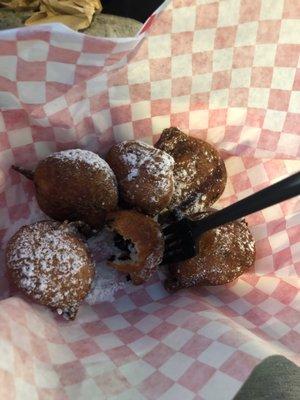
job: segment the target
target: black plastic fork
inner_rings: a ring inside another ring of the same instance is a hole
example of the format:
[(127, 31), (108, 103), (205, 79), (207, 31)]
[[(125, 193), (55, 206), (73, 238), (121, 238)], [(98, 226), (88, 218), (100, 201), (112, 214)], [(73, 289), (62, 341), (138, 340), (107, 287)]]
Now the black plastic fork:
[(300, 194), (300, 171), (274, 184), (247, 197), (219, 211), (217, 211), (197, 221), (186, 218), (181, 219), (178, 221), (162, 227), (165, 243), (165, 249), (162, 264), (167, 264), (182, 261), (194, 257), (197, 253), (197, 240), (204, 232), (246, 216), (296, 196)]

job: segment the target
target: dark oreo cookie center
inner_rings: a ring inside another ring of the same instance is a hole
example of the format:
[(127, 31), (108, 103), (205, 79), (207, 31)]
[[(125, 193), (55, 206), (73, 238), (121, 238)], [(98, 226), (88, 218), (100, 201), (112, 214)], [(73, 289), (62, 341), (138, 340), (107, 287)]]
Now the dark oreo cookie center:
[(124, 261), (131, 260), (132, 262), (132, 255), (136, 252), (134, 243), (129, 239), (126, 239), (122, 236), (116, 232), (114, 232), (114, 236), (113, 238), (115, 247), (121, 251), (118, 255), (112, 255), (109, 260), (110, 261)]

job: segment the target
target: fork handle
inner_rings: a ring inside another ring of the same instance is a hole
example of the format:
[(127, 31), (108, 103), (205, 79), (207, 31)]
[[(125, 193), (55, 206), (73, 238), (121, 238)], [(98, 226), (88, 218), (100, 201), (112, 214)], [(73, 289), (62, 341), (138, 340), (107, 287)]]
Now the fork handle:
[(229, 222), (233, 221), (251, 214), (296, 196), (300, 194), (300, 171), (274, 184), (251, 195), (221, 210), (211, 214), (200, 221), (191, 221), (193, 235), (195, 238), (207, 231)]

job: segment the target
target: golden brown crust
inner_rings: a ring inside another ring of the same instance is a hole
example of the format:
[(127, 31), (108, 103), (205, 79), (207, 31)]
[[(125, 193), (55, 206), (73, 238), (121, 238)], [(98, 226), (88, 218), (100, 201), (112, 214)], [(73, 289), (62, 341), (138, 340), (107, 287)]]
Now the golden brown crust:
[(136, 285), (140, 284), (148, 280), (150, 277), (156, 270), (162, 259), (164, 246), (164, 242), (161, 234), (159, 225), (151, 218), (133, 210), (121, 210), (109, 214), (107, 222), (110, 229), (122, 236), (126, 240), (130, 240), (134, 245), (137, 253), (136, 256), (136, 260), (131, 261), (131, 260), (119, 262), (120, 261), (113, 261), (109, 262), (110, 265), (120, 271), (129, 273), (132, 281)]
[(71, 319), (75, 318), (80, 303), (89, 292), (94, 275), (94, 263), (86, 246), (80, 238), (72, 224), (62, 224), (52, 221), (44, 221), (29, 225), (23, 226), (9, 241), (6, 251), (6, 261), (7, 269), (13, 283), (26, 295), (40, 304), (48, 306), (67, 316)]
[(226, 184), (227, 176), (225, 165), (219, 154), (215, 148), (205, 141), (188, 136), (177, 128), (171, 127), (163, 131), (159, 140), (156, 144), (156, 147), (169, 153), (175, 159), (175, 165), (173, 173), (174, 177), (174, 192), (170, 207), (172, 209), (176, 208), (181, 210), (185, 215), (190, 215), (205, 209), (214, 203), (220, 196), (223, 192)]
[[(209, 285), (222, 285), (234, 280), (253, 266), (255, 259), (255, 244), (246, 222), (243, 220), (226, 224), (211, 230), (203, 234), (198, 241), (198, 253), (196, 257), (177, 264), (169, 266), (170, 276), (165, 284), (166, 288), (171, 291), (186, 287)], [(198, 215), (195, 219), (202, 217), (206, 213), (201, 213), (202, 215)]]
[[(56, 220), (61, 221), (67, 220), (72, 221), (81, 220), (93, 227), (97, 228), (102, 226), (105, 218), (106, 212), (116, 209), (117, 205), (118, 197), (116, 181), (113, 173), (105, 161), (95, 154), (91, 152), (79, 150), (68, 150), (70, 156), (66, 156), (66, 152), (54, 153), (39, 163), (34, 174), (34, 181), (36, 189), (36, 195), (39, 206), (48, 216)], [(90, 158), (93, 162), (88, 162)]]
[(133, 207), (150, 215), (155, 215), (168, 206), (171, 200), (173, 192), (173, 170), (174, 160), (166, 153), (144, 143), (136, 141), (124, 141), (124, 142), (114, 145), (107, 154), (106, 160), (116, 175), (122, 200)]

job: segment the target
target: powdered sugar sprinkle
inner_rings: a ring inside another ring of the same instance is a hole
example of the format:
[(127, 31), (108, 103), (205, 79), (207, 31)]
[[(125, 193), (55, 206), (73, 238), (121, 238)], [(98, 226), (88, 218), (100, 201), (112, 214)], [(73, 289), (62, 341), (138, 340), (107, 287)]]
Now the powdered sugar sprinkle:
[(157, 189), (165, 189), (169, 183), (170, 175), (174, 167), (174, 158), (165, 152), (147, 144), (139, 141), (135, 141), (135, 147), (129, 148), (130, 141), (124, 141), (119, 145), (122, 152), (121, 158), (129, 170), (126, 179), (129, 181), (135, 180), (140, 175), (141, 170), (145, 175), (145, 173), (157, 178)]
[(90, 292), (86, 298), (86, 302), (91, 305), (97, 303), (105, 301), (111, 302), (115, 299), (115, 295), (117, 291), (130, 285), (126, 280), (126, 276), (108, 265), (107, 261), (112, 255), (116, 255), (119, 251), (119, 249), (115, 247), (113, 237), (114, 236), (113, 232), (108, 229), (104, 228), (98, 235), (93, 237), (88, 240), (88, 245), (94, 256), (96, 263), (96, 275)]
[[(18, 278), (19, 286), (29, 295), (38, 300), (47, 297), (47, 304), (54, 307), (70, 304), (70, 307), (75, 309), (78, 306), (76, 298), (78, 298), (76, 293), (91, 284), (92, 277), (87, 277), (85, 281), (79, 274), (80, 270), (88, 265), (92, 268), (92, 262), (85, 248), (83, 241), (80, 246), (77, 240), (71, 240), (74, 228), (66, 224), (62, 224), (52, 221), (43, 221), (35, 224), (24, 226), (13, 238), (7, 252), (7, 260), (9, 268)], [(66, 287), (72, 285), (72, 296)]]
[(108, 174), (112, 176), (114, 175), (111, 169), (105, 160), (95, 153), (91, 151), (87, 150), (79, 149), (70, 149), (51, 154), (50, 157), (58, 159), (64, 161), (68, 160), (74, 162), (74, 166), (77, 167), (82, 163), (86, 164), (93, 169), (98, 170), (105, 170)]

